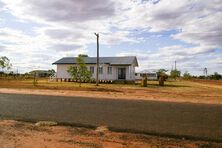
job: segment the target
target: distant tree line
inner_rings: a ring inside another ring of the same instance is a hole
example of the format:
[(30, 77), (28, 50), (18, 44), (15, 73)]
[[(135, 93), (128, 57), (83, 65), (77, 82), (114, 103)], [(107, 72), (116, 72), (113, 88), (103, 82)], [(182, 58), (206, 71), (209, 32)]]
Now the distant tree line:
[(22, 78), (22, 79), (37, 77), (46, 77), (55, 76), (55, 72), (56, 73), (54, 69), (46, 70), (34, 70), (27, 73), (22, 74), (11, 71), (9, 70), (12, 68), (12, 64), (10, 63), (10, 59), (8, 57), (4, 56), (0, 57), (0, 77), (15, 78)]
[(192, 78), (206, 79), (213, 80), (222, 80), (222, 75), (217, 72), (214, 72), (214, 74), (206, 76), (203, 75), (199, 76), (192, 76)]
[(181, 71), (179, 70), (172, 70), (171, 69), (170, 74), (165, 73), (168, 71), (165, 69), (160, 69), (157, 71), (158, 81), (160, 77), (164, 77), (164, 81), (165, 80), (169, 78), (174, 79), (180, 79), (180, 78), (188, 80), (191, 79), (195, 78), (197, 79), (201, 79), (216, 80), (222, 80), (222, 75), (217, 72), (214, 72), (213, 74), (206, 76), (202, 75), (198, 76), (194, 76), (190, 74), (190, 73), (186, 71), (183, 75), (181, 75)]
[(222, 75), (217, 72), (215, 72), (212, 74), (207, 76), (203, 75), (197, 76), (192, 76), (190, 73), (186, 72), (183, 74), (183, 78), (186, 79), (193, 79), (193, 78), (197, 79), (201, 79), (216, 80), (222, 80)]

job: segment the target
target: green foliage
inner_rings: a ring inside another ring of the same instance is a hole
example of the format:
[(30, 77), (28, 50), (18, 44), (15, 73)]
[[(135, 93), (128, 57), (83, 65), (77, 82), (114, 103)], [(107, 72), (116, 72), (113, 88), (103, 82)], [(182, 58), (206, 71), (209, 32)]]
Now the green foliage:
[(164, 69), (159, 69), (157, 73), (165, 73), (169, 70)]
[(209, 78), (203, 75), (201, 75), (196, 78), (203, 79), (207, 79)]
[(91, 78), (91, 74), (92, 75), (90, 71), (87, 68), (84, 60), (84, 56), (83, 58), (80, 54), (76, 60), (77, 60), (77, 66), (70, 66), (67, 71), (69, 73), (73, 80), (77, 81), (78, 83), (79, 81), (79, 85), (81, 88), (81, 83), (84, 82), (89, 82)]
[(186, 72), (183, 74), (183, 78), (188, 80), (189, 79), (193, 78), (192, 77), (190, 73), (188, 72)]
[(163, 69), (159, 69), (157, 72), (158, 81), (160, 77), (162, 77), (164, 81), (168, 78), (168, 75), (165, 73), (169, 70)]
[(88, 57), (88, 55), (84, 54), (79, 54), (78, 57)]
[(214, 80), (218, 80), (222, 79), (222, 74), (221, 76), (218, 72), (214, 72), (214, 74), (209, 76), (210, 79)]
[(175, 79), (180, 77), (181, 73), (179, 70), (172, 70), (170, 73), (170, 77)]
[(196, 78), (202, 79), (215, 80), (221, 80), (222, 79), (222, 75), (217, 72), (214, 72), (214, 74), (206, 76), (202, 75), (201, 75)]
[(0, 68), (2, 68), (2, 70), (6, 68), (8, 71), (12, 66), (12, 64), (10, 62), (9, 58), (8, 58), (5, 56), (1, 57), (0, 58)]
[(50, 76), (55, 76), (56, 73), (54, 69), (50, 69), (52, 70), (48, 70)]

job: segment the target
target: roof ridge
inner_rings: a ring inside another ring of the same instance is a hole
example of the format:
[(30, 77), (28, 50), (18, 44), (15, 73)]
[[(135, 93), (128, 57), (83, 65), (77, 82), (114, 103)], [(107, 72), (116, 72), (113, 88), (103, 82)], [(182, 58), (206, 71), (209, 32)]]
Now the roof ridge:
[[(100, 58), (118, 58), (131, 57), (137, 57), (135, 56), (107, 56), (109, 57), (104, 56), (100, 56)], [(62, 57), (65, 58), (78, 58), (76, 57)], [(83, 57), (86, 58), (98, 58), (96, 57)]]
[[(100, 57), (100, 63), (107, 63), (114, 64), (127, 65), (131, 65), (132, 63), (136, 63), (137, 66), (138, 64), (136, 57), (137, 56), (123, 56), (121, 57)], [(76, 63), (77, 59), (77, 57), (64, 57), (62, 58), (52, 64), (69, 64)], [(96, 63), (96, 57), (84, 57), (85, 61), (85, 63), (91, 64)]]

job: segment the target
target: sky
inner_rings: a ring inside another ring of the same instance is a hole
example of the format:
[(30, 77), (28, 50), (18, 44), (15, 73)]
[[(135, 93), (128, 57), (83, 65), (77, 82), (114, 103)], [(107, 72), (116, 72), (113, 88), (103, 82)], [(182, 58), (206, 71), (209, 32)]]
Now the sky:
[(216, 72), (222, 73), (222, 0), (64, 0), (0, 0), (0, 56), (7, 56), (13, 65), (13, 70), (23, 73), (36, 69), (51, 69), (56, 67), (52, 63), (63, 57), (77, 56), (79, 54), (87, 54), (91, 57), (96, 57), (96, 37), (94, 33), (99, 33), (100, 49), (100, 56), (136, 56), (140, 65), (135, 71), (148, 70), (156, 70), (163, 68), (170, 71), (177, 60), (177, 68), (183, 72), (188, 72), (194, 75), (202, 75), (205, 67), (207, 68), (209, 74)]

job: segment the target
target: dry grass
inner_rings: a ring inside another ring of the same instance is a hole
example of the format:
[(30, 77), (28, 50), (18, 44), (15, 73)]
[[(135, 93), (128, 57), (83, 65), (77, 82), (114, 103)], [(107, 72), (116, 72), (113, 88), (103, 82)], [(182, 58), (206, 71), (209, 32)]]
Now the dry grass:
[(32, 80), (6, 80), (0, 79), (0, 88), (0, 92), (5, 92), (1, 88), (7, 88), (15, 90), (19, 90), (24, 93), (27, 91), (33, 90), (29, 93), (39, 94), (74, 96), (83, 96), (105, 98), (123, 99), (144, 100), (171, 101), (178, 102), (206, 103), (217, 104), (222, 104), (222, 81), (199, 80), (187, 81), (183, 80), (179, 81), (169, 81), (165, 82), (165, 87), (159, 87), (157, 81), (148, 81), (148, 87), (145, 88), (140, 86), (139, 84), (102, 84), (98, 87), (91, 83), (83, 83), (81, 88), (78, 83), (70, 82), (50, 82), (46, 79), (38, 80), (38, 86), (33, 86)]

